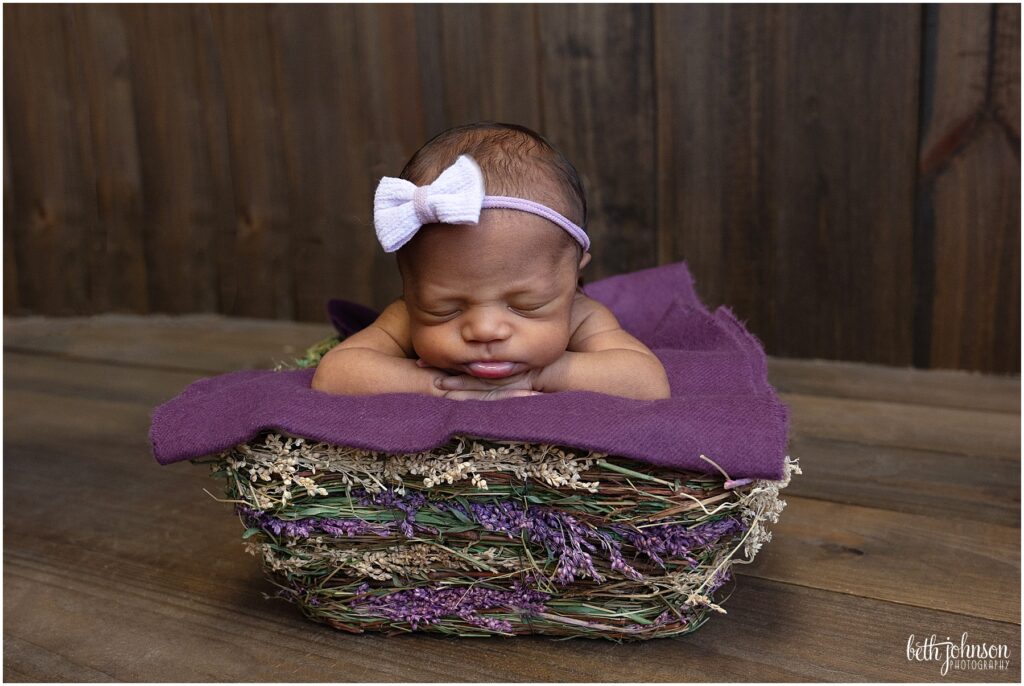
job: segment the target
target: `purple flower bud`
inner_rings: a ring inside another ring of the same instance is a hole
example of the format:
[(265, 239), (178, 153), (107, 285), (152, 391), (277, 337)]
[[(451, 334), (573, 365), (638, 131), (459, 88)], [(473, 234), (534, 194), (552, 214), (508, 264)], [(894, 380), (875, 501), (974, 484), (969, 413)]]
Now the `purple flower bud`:
[(478, 587), (422, 587), (354, 600), (349, 604), (353, 609), (371, 616), (381, 616), (396, 621), (407, 622), (414, 631), (422, 625), (436, 624), (445, 618), (455, 616), (475, 626), (479, 626), (492, 631), (510, 633), (514, 629), (509, 621), (480, 615), (480, 611), (497, 609), (527, 615), (546, 611), (545, 601), (548, 595), (516, 583), (512, 589), (498, 589)]

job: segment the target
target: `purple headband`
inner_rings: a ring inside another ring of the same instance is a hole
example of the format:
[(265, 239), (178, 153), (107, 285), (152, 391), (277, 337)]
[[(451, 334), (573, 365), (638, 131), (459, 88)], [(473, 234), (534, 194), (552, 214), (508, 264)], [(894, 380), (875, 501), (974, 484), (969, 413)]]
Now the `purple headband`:
[(504, 196), (485, 196), (482, 201), (481, 209), (513, 209), (531, 213), (545, 218), (559, 226), (568, 233), (583, 247), (584, 251), (589, 250), (590, 240), (584, 230), (556, 211), (544, 205), (526, 199)]
[(394, 252), (410, 240), (423, 225), (434, 223), (459, 224), (478, 224), (480, 211), (484, 209), (511, 209), (531, 213), (547, 219), (567, 232), (587, 251), (590, 246), (589, 238), (584, 230), (556, 211), (542, 204), (521, 198), (485, 195), (483, 174), (474, 160), (469, 155), (462, 155), (431, 184), (420, 187), (404, 179), (385, 177), (379, 182), (374, 199), (374, 223), (378, 238), (386, 252)]

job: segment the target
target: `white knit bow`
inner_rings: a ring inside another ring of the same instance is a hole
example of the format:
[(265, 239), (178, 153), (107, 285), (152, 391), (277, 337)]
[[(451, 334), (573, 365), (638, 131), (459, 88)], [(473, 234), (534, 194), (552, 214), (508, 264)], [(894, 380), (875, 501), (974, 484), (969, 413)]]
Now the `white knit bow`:
[(485, 192), (483, 173), (474, 160), (463, 154), (430, 185), (418, 186), (406, 180), (392, 177), (383, 177), (377, 187), (374, 199), (374, 223), (378, 238), (386, 253), (394, 252), (411, 240), (423, 225), (434, 223), (459, 224), (478, 224)]

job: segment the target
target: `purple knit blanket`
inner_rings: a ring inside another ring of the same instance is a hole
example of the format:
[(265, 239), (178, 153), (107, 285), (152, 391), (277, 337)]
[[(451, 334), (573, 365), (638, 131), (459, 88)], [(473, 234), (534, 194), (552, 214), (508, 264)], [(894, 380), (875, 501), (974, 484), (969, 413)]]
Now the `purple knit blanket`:
[[(329, 443), (391, 453), (422, 452), (439, 446), (455, 435), (577, 447), (622, 456), (660, 466), (705, 472), (717, 471), (699, 456), (709, 456), (733, 478), (782, 479), (789, 413), (768, 382), (763, 347), (724, 306), (712, 313), (699, 301), (685, 262), (603, 279), (586, 287), (586, 293), (612, 309), (624, 328), (648, 345), (663, 362), (670, 380), (672, 398), (642, 402), (580, 390), (496, 401), (458, 401), (411, 394), (393, 394), (351, 397), (326, 394), (310, 389), (313, 369), (289, 371), (239, 371), (197, 381), (178, 396), (154, 410), (150, 434), (154, 456), (161, 465), (208, 455), (251, 440), (262, 430), (272, 429)], [(357, 308), (332, 312), (332, 321), (341, 332), (350, 333), (372, 319), (372, 311)]]

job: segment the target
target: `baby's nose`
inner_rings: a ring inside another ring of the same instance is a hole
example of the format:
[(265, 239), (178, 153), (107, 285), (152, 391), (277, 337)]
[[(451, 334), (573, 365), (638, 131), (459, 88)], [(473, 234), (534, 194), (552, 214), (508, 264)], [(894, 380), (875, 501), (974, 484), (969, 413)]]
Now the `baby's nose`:
[(507, 339), (512, 334), (512, 329), (506, 318), (492, 308), (483, 308), (478, 311), (472, 312), (465, 320), (462, 330), (463, 339), (469, 342), (488, 343)]

